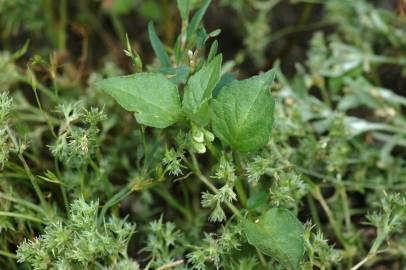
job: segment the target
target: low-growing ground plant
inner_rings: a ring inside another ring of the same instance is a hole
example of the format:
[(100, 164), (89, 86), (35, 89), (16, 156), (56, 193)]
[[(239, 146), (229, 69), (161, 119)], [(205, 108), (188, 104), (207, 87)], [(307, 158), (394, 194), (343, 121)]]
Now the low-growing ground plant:
[[(208, 0), (146, 1), (32, 1), (0, 0), (0, 23), (4, 48), (0, 46), (0, 139), (0, 269), (114, 269), (118, 270), (213, 269), (242, 270), (273, 269), (404, 269), (406, 265), (405, 236), (406, 217), (405, 176), (406, 120), (405, 116), (406, 30), (405, 3), (398, 1), (396, 14), (389, 6), (372, 4), (365, 0), (291, 1), (213, 1)], [(217, 7), (237, 15), (231, 21), (243, 30), (237, 34), (243, 39), (240, 53), (230, 59), (222, 38), (231, 28), (221, 31), (210, 24), (210, 12)], [(273, 31), (271, 20), (288, 5), (303, 9), (297, 25)], [(145, 27), (152, 55), (143, 47), (142, 38), (126, 34), (126, 19), (136, 22), (131, 14), (139, 15)], [(295, 36), (307, 31), (307, 48), (302, 49), (303, 58), (291, 64), (284, 56), (289, 49), (294, 55), (298, 42)], [(269, 56), (267, 49), (286, 36), (288, 42), (280, 54)], [(307, 22), (315, 9), (324, 11), (320, 21)], [(107, 49), (106, 56), (97, 43), (100, 39)], [(179, 19), (179, 24), (171, 20), (171, 15)], [(235, 73), (238, 65), (243, 74)], [(251, 63), (255, 68), (243, 68)]]

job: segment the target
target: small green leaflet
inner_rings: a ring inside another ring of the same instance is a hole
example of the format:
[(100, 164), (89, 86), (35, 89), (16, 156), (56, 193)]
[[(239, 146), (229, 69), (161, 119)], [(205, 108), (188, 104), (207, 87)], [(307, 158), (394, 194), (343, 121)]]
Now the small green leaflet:
[(275, 71), (271, 70), (263, 74), (244, 80), (238, 81), (234, 81), (224, 87), (220, 92), (217, 98), (212, 100), (212, 124), (215, 135), (221, 140), (235, 150), (243, 152), (248, 152), (257, 150), (266, 144), (270, 138), (273, 123), (274, 101), (270, 92), (270, 88), (275, 76)]
[(244, 220), (244, 231), (249, 243), (257, 248), (263, 253), (272, 257), (277, 260), (282, 264), (291, 269), (299, 269), (299, 265), (304, 253), (304, 228), (300, 221), (288, 210), (281, 208), (272, 208), (262, 215), (259, 219), (254, 222), (248, 220)]
[(202, 126), (204, 126), (208, 124), (210, 120), (210, 112), (209, 101), (212, 97), (212, 93), (215, 87), (220, 79), (221, 65), (222, 61), (222, 56), (218, 55), (206, 66), (202, 68), (192, 76), (191, 76), (186, 85), (184, 94), (183, 103), (183, 109), (187, 116), (193, 121)]
[(45, 181), (58, 184), (62, 184), (62, 183), (54, 173), (48, 170), (47, 170), (45, 174), (43, 175), (45, 176), (38, 175), (38, 179), (39, 178)]
[(179, 94), (176, 86), (167, 79), (164, 75), (157, 73), (138, 73), (133, 75), (116, 77), (106, 79), (96, 82), (96, 87), (110, 94), (122, 107), (131, 112), (135, 112), (135, 116), (138, 122), (145, 125), (158, 128), (164, 128), (169, 126), (180, 120), (182, 114)]
[(187, 38), (188, 40), (193, 36), (191, 35), (195, 34), (201, 21), (202, 21), (203, 17), (207, 10), (211, 2), (211, 0), (203, 0), (201, 6), (196, 12), (187, 28)]
[(210, 62), (215, 56), (217, 53), (218, 45), (218, 41), (216, 40), (215, 39), (211, 45), (208, 55), (207, 60), (208, 61)]
[(197, 49), (201, 49), (204, 45), (208, 39), (209, 37), (209, 36), (206, 31), (204, 27), (199, 27), (196, 32), (196, 45)]

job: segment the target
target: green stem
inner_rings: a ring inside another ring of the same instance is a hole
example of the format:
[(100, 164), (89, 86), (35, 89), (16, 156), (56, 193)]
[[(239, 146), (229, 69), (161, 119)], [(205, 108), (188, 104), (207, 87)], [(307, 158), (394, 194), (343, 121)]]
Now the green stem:
[[(196, 158), (193, 152), (190, 152), (192, 159), (193, 165), (189, 166), (198, 178), (200, 180), (214, 193), (218, 194), (219, 192), (219, 190), (212, 184), (208, 178), (203, 175), (201, 171)], [(239, 218), (242, 218), (242, 214), (240, 212), (234, 205), (229, 202), (225, 202), (226, 206)]]
[(168, 204), (176, 209), (185, 216), (185, 217), (189, 222), (193, 221), (193, 217), (189, 210), (188, 209), (184, 207), (169, 193), (167, 189), (158, 187), (157, 189), (154, 189), (155, 192), (165, 200)]
[(331, 102), (329, 94), (325, 85), (325, 82), (323, 78), (323, 81), (321, 85), (319, 87), (321, 94), (323, 100), (326, 105), (331, 109), (332, 107), (332, 102)]
[(86, 170), (86, 166), (81, 170), (80, 175), (80, 190), (82, 197), (86, 199), (87, 196), (84, 196), (88, 194), (85, 194), (85, 173), (84, 173)]
[(343, 206), (343, 211), (345, 219), (346, 228), (349, 233), (351, 229), (351, 217), (349, 201), (345, 187), (340, 175), (337, 178), (337, 184), (338, 182), (337, 189), (338, 191), (342, 200)]
[(45, 199), (45, 197), (40, 188), (35, 177), (31, 171), (22, 153), (21, 152), (18, 156), (24, 167), (26, 173), (38, 197), (43, 208), (48, 209), (48, 205)]
[(16, 198), (6, 194), (2, 192), (0, 192), (0, 199), (2, 199), (10, 201), (21, 205), (36, 211), (44, 215), (45, 216), (47, 216), (47, 213), (40, 207), (30, 202), (20, 198)]
[[(191, 167), (189, 164), (189, 166), (198, 178), (200, 180), (214, 193), (217, 194), (219, 193), (219, 190), (212, 184), (208, 178), (203, 175), (200, 169), (199, 165), (195, 156), (192, 151), (191, 153), (193, 165)], [(230, 209), (237, 218), (242, 219), (243, 219), (243, 217), (241, 213), (232, 203), (228, 202), (225, 202), (226, 206)], [(264, 257), (260, 251), (256, 247), (256, 251), (260, 259), (261, 265), (265, 267), (267, 263)]]
[(131, 185), (127, 185), (112, 197), (110, 199), (102, 208), (101, 213), (99, 217), (99, 223), (101, 223), (101, 222), (106, 215), (107, 212), (109, 208), (117, 204), (132, 193), (133, 191)]
[(257, 247), (255, 247), (256, 251), (261, 263), (262, 267), (266, 267), (267, 265), (266, 259), (265, 258), (261, 252)]
[(68, 217), (69, 215), (70, 208), (69, 206), (69, 202), (66, 190), (64, 187), (63, 183), (61, 183), (60, 186), (61, 191), (63, 199), (64, 204), (66, 211)]
[(239, 199), (242, 205), (246, 208), (247, 206), (247, 196), (245, 192), (242, 180), (243, 173), (241, 159), (239, 154), (237, 151), (233, 151), (233, 154), (234, 162), (236, 165), (237, 172), (238, 176), (235, 182), (235, 188)]
[(108, 178), (104, 175), (100, 173), (100, 170), (98, 165), (91, 159), (89, 159), (89, 163), (92, 168), (96, 173), (98, 177), (98, 179), (101, 179), (104, 185), (105, 190), (108, 197), (110, 197), (113, 195), (112, 188), (111, 184)]
[(364, 259), (359, 262), (349, 270), (356, 270), (363, 266), (363, 265), (373, 257), (376, 256), (372, 254), (368, 254)]
[(15, 260), (19, 258), (14, 254), (6, 251), (0, 250), (0, 256), (9, 257), (7, 258), (15, 259)]
[(122, 46), (125, 47), (126, 43), (126, 37), (125, 30), (122, 24), (119, 19), (115, 14), (111, 13), (110, 12), (110, 17), (115, 31)]
[(272, 35), (270, 39), (270, 42), (275, 42), (275, 41), (284, 37), (287, 35), (293, 34), (295, 33), (309, 31), (328, 26), (332, 25), (333, 23), (329, 21), (320, 21), (312, 23), (297, 26), (297, 25), (289, 27), (284, 28), (279, 31), (272, 33)]
[(43, 224), (46, 224), (46, 222), (37, 218), (33, 216), (29, 216), (29, 215), (17, 213), (12, 212), (0, 211), (0, 216), (11, 217), (23, 219), (32, 221)]
[(140, 130), (142, 139), (144, 154), (144, 169), (146, 170), (148, 167), (148, 163), (149, 159), (148, 154), (148, 146), (146, 138), (145, 133), (146, 126), (142, 125), (140, 125)]
[(207, 140), (206, 144), (208, 148), (211, 153), (215, 158), (219, 158), (220, 156), (220, 151), (214, 146), (212, 142), (208, 141)]
[(36, 101), (39, 109), (41, 113), (45, 119), (54, 138), (57, 138), (57, 134), (56, 136), (53, 125), (50, 119), (43, 109), (40, 101), (38, 93), (36, 87), (35, 88), (32, 84), (32, 89), (33, 89)]
[(46, 27), (47, 33), (49, 40), (53, 43), (54, 47), (56, 44), (56, 39), (55, 41), (56, 34), (55, 36), (54, 18), (54, 14), (53, 10), (52, 1), (50, 0), (44, 0), (43, 3), (43, 10), (44, 16), (46, 23), (49, 27)]
[(65, 208), (66, 210), (67, 216), (69, 216), (70, 210), (69, 202), (67, 194), (63, 181), (61, 180), (62, 178), (58, 162), (57, 160), (54, 160), (54, 164), (56, 171), (57, 176), (61, 183), (60, 186), (61, 191)]
[[(37, 89), (43, 93), (45, 95), (51, 100), (57, 103), (59, 102), (59, 100), (57, 96), (49, 89), (45, 86), (39, 82), (37, 80), (36, 85)], [(17, 74), (17, 78), (20, 82), (25, 83), (31, 86), (32, 86), (32, 84), (29, 79), (25, 76), (19, 74), (18, 76)]]
[(307, 196), (307, 200), (310, 210), (311, 215), (314, 223), (320, 228), (322, 227), (321, 222), (319, 216), (317, 212), (317, 209), (313, 198), (309, 193)]
[(336, 221), (333, 214), (330, 209), (330, 208), (321, 193), (319, 188), (317, 186), (312, 193), (314, 197), (318, 200), (327, 216), (328, 219), (334, 231), (337, 238), (343, 246), (346, 251), (350, 253), (351, 248), (348, 245), (341, 231), (341, 229), (339, 225)]

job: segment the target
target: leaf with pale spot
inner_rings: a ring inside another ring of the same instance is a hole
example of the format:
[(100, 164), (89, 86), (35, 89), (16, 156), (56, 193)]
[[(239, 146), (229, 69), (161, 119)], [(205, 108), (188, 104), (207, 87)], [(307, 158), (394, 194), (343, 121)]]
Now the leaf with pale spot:
[(272, 257), (277, 260), (282, 264), (291, 269), (298, 269), (304, 253), (304, 228), (302, 224), (289, 210), (281, 208), (272, 208), (265, 213), (258, 219), (254, 222), (248, 219), (244, 220), (244, 231), (249, 243), (257, 248), (263, 253)]

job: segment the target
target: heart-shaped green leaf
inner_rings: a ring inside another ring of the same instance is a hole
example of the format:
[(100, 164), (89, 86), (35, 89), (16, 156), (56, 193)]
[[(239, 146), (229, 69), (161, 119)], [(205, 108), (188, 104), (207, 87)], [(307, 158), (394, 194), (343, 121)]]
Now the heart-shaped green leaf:
[(238, 81), (234, 81), (224, 87), (220, 92), (217, 98), (212, 101), (212, 120), (213, 130), (216, 136), (235, 150), (246, 152), (257, 150), (268, 142), (271, 132), (273, 121), (274, 101), (269, 90), (275, 76), (275, 71), (271, 70), (263, 74), (244, 80)]
[(180, 120), (182, 114), (179, 94), (176, 86), (167, 79), (164, 75), (157, 73), (139, 73), (134, 75), (126, 76), (114, 77), (103, 80), (96, 83), (96, 87), (106, 92), (116, 99), (119, 104), (128, 111), (135, 112), (135, 116), (138, 122), (151, 127), (164, 128), (169, 126)]
[(301, 260), (304, 254), (304, 228), (300, 221), (288, 210), (281, 208), (272, 208), (262, 215), (259, 219), (254, 222), (248, 220), (244, 220), (244, 231), (249, 243), (259, 249), (263, 253), (272, 257), (277, 260), (282, 264), (292, 269), (298, 269)]

